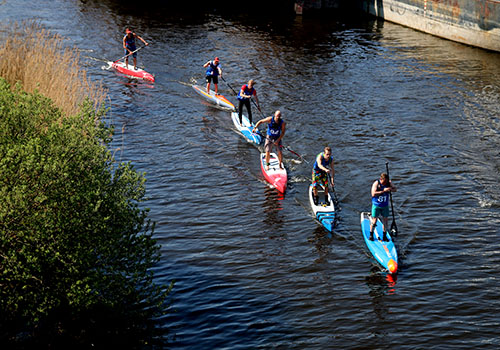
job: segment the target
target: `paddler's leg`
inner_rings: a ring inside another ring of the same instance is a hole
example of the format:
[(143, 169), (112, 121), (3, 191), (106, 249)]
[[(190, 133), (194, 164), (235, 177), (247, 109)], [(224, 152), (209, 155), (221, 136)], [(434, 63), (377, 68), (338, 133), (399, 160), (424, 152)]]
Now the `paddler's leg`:
[(133, 58), (134, 65), (134, 69), (137, 70), (137, 59), (135, 55)]
[[(389, 217), (385, 216), (385, 212), (382, 218), (383, 228), (383, 236), (382, 240), (384, 241), (388, 241), (387, 234), (386, 236), (388, 224), (388, 218)], [(388, 212), (388, 208), (387, 206), (387, 210)]]
[(313, 189), (312, 187), (313, 195), (313, 201), (315, 205), (318, 205), (318, 193), (317, 186), (318, 178), (313, 168), (312, 175), (312, 183)]
[(240, 125), (242, 125), (242, 118), (243, 104), (244, 104), (243, 100), (239, 100), (238, 112)]
[(217, 76), (213, 76), (213, 81), (215, 89), (215, 94), (218, 95), (218, 78)]
[(270, 154), (272, 142), (269, 137), (270, 136), (266, 135), (265, 145), (264, 146), (266, 154), (265, 160), (266, 164), (266, 168), (265, 166), (266, 171), (269, 170), (270, 160)]
[(206, 75), (206, 83), (207, 81), (206, 88), (207, 94), (210, 94), (210, 89), (211, 77), (210, 75)]
[(372, 241), (374, 241), (374, 231), (376, 226), (377, 220), (377, 213), (376, 206), (372, 205), (372, 209), (370, 221), (370, 235), (369, 239)]
[(277, 147), (278, 153), (278, 157), (280, 169), (283, 169), (282, 157), (281, 142), (281, 140), (279, 144)]
[(251, 125), (252, 123), (252, 115), (250, 103), (250, 99), (247, 99), (246, 102), (246, 106), (248, 113), (248, 118)]
[(328, 197), (328, 179), (326, 173), (324, 173), (322, 179), (325, 195), (325, 203), (327, 206), (331, 204), (330, 203)]

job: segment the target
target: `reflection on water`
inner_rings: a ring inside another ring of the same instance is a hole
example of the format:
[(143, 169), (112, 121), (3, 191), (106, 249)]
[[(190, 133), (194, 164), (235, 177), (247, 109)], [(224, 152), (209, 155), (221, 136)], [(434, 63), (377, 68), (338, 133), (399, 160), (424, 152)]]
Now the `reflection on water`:
[(396, 292), (397, 275), (385, 273), (381, 273), (378, 268), (373, 268), (370, 275), (365, 278), (366, 283), (369, 288), (369, 294), (371, 298), (373, 309), (378, 319), (385, 320), (389, 313), (389, 305), (390, 301), (386, 297), (392, 295)]
[(268, 228), (272, 232), (280, 232), (285, 224), (281, 211), (283, 210), (282, 202), (284, 198), (284, 195), (266, 183), (266, 185), (264, 188), (264, 193), (265, 199), (263, 203), (262, 207), (265, 213), (264, 222)]
[[(316, 228), (313, 232), (312, 236), (309, 237), (308, 240), (309, 243), (313, 244), (318, 254), (318, 258), (314, 261), (317, 263), (327, 263), (332, 248), (331, 246), (333, 238), (332, 233), (325, 229), (318, 223)], [(312, 220), (316, 221), (315, 219)]]

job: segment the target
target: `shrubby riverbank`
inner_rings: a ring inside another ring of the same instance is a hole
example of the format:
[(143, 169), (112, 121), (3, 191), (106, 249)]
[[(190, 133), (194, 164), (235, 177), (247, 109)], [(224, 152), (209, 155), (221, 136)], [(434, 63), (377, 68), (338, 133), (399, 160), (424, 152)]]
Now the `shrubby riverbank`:
[[(3, 32), (0, 47), (0, 193), (2, 200), (0, 207), (0, 338), (3, 344), (11, 344), (20, 347), (52, 347), (70, 345), (74, 348), (104, 345), (139, 347), (154, 343), (156, 338), (154, 318), (164, 314), (167, 309), (166, 297), (171, 287), (154, 284), (151, 268), (159, 259), (159, 247), (153, 237), (154, 227), (147, 219), (147, 211), (141, 207), (145, 192), (145, 177), (129, 163), (117, 163), (108, 147), (112, 137), (113, 129), (103, 123), (105, 91), (87, 80), (85, 72), (78, 70), (76, 50), (62, 50), (62, 39), (54, 36), (32, 23), (25, 23)], [(41, 47), (39, 35), (46, 37)], [(49, 65), (42, 62), (58, 62)]]

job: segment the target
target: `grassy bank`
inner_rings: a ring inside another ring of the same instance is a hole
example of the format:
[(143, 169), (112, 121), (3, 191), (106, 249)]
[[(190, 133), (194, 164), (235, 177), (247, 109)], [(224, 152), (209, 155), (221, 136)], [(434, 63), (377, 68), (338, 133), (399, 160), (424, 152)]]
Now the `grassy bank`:
[(49, 98), (63, 111), (63, 115), (72, 115), (78, 113), (80, 104), (87, 98), (93, 103), (94, 109), (98, 110), (104, 103), (106, 94), (101, 85), (92, 82), (87, 76), (86, 71), (82, 69), (79, 63), (79, 55), (78, 50), (70, 48), (63, 48), (63, 39), (56, 34), (51, 33), (35, 22), (25, 22), (20, 24), (16, 23), (8, 23), (0, 26), (0, 75), (12, 86), (19, 82), (28, 93), (36, 91)]

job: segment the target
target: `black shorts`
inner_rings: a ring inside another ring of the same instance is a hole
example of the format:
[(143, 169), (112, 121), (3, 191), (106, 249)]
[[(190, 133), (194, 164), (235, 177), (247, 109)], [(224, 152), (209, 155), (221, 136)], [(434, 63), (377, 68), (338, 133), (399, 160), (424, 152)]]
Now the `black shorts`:
[(218, 76), (210, 75), (206, 75), (206, 82), (209, 83), (212, 81), (214, 84), (218, 84)]

